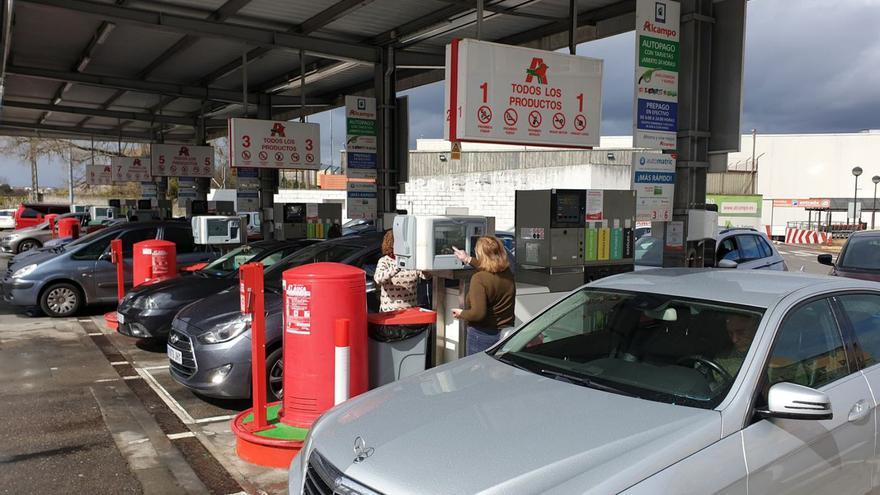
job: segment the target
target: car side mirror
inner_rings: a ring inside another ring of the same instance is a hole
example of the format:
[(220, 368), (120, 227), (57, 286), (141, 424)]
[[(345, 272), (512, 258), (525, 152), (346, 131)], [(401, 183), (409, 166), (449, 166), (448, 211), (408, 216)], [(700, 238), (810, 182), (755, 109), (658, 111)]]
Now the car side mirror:
[(818, 254), (817, 259), (818, 263), (829, 266), (834, 266), (833, 259), (832, 261), (832, 256), (833, 255), (825, 253), (827, 254)]
[(734, 269), (738, 267), (738, 263), (735, 261), (727, 259), (722, 259), (717, 263), (717, 267), (719, 268), (723, 268)]
[(101, 261), (105, 261), (112, 262), (112, 255), (110, 251), (108, 251), (101, 254), (98, 259)]
[(768, 393), (768, 406), (766, 410), (756, 411), (762, 416), (768, 418), (800, 419), (805, 420), (827, 420), (833, 417), (830, 399), (826, 394), (808, 387), (792, 383), (782, 382), (772, 386)]

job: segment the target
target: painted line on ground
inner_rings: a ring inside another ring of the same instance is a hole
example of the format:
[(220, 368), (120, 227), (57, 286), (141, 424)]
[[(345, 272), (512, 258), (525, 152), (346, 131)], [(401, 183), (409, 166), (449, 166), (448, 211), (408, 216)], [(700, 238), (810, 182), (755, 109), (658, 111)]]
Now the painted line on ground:
[(169, 440), (175, 440), (195, 437), (195, 433), (191, 431), (187, 431), (187, 432), (176, 433), (172, 434), (168, 434), (166, 435)]
[(127, 361), (113, 361), (115, 362), (110, 362), (111, 366), (116, 366), (127, 365), (130, 363)]
[(200, 424), (225, 421), (235, 418), (236, 414), (227, 415), (217, 416), (205, 418), (196, 419), (195, 422), (196, 424)]
[(101, 383), (114, 382), (120, 380), (120, 378), (104, 378), (106, 379), (101, 379), (95, 380), (94, 384), (95, 383)]
[(146, 382), (173, 413), (186, 425), (194, 424), (196, 422), (192, 417), (180, 404), (152, 375), (148, 370), (142, 369), (136, 369), (136, 371)]
[(167, 369), (171, 366), (167, 365), (160, 365), (162, 366), (158, 366), (138, 367), (137, 369), (148, 371), (158, 370)]
[(142, 377), (138, 375), (133, 375), (129, 376), (122, 376), (122, 379), (125, 380), (131, 380), (142, 379)]
[(91, 337), (97, 336), (100, 336), (105, 335), (101, 332), (91, 332), (86, 334)]

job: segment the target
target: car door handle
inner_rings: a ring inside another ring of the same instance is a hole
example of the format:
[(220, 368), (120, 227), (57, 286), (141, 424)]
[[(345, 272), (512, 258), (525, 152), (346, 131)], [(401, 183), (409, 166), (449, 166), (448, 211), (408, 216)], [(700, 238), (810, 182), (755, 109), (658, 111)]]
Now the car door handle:
[(848, 422), (856, 422), (868, 416), (871, 410), (866, 399), (862, 399), (855, 403), (852, 407), (849, 413), (848, 418)]

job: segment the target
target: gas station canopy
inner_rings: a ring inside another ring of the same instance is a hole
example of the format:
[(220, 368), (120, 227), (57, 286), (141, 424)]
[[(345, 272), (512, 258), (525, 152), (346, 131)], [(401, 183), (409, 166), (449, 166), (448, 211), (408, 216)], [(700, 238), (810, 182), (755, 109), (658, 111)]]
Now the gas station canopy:
[(10, 53), (5, 61), (5, 81), (0, 118), (0, 134), (144, 141), (156, 140), (189, 142), (225, 135), (227, 116), (257, 115), (257, 107), (270, 108), (271, 118), (288, 119), (341, 106), (345, 94), (372, 95), (380, 67), (394, 67), (398, 91), (444, 79), (444, 46), (454, 38), (479, 37), (484, 40), (553, 50), (632, 30), (634, 24), (635, 0), (349, 0), (321, 1), (259, 0), (5, 0), (12, 8), (12, 30), (2, 35)]

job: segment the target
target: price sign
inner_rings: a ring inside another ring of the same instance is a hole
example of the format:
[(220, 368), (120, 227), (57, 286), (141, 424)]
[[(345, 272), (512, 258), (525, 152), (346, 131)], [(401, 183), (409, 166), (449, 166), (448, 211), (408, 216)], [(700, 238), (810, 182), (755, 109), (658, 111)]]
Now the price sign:
[(320, 166), (320, 133), (319, 124), (234, 118), (229, 120), (230, 158), (233, 167), (250, 167), (257, 168), (318, 170)]
[(111, 165), (87, 165), (86, 170), (86, 183), (90, 185), (112, 185), (113, 182), (111, 174)]
[(200, 146), (157, 144), (151, 144), (152, 166), (152, 176), (157, 177), (161, 176), (182, 177), (213, 177), (214, 149), (210, 146)]
[(111, 175), (113, 183), (122, 182), (148, 182), (152, 180), (151, 169), (151, 161), (150, 157), (111, 157)]

